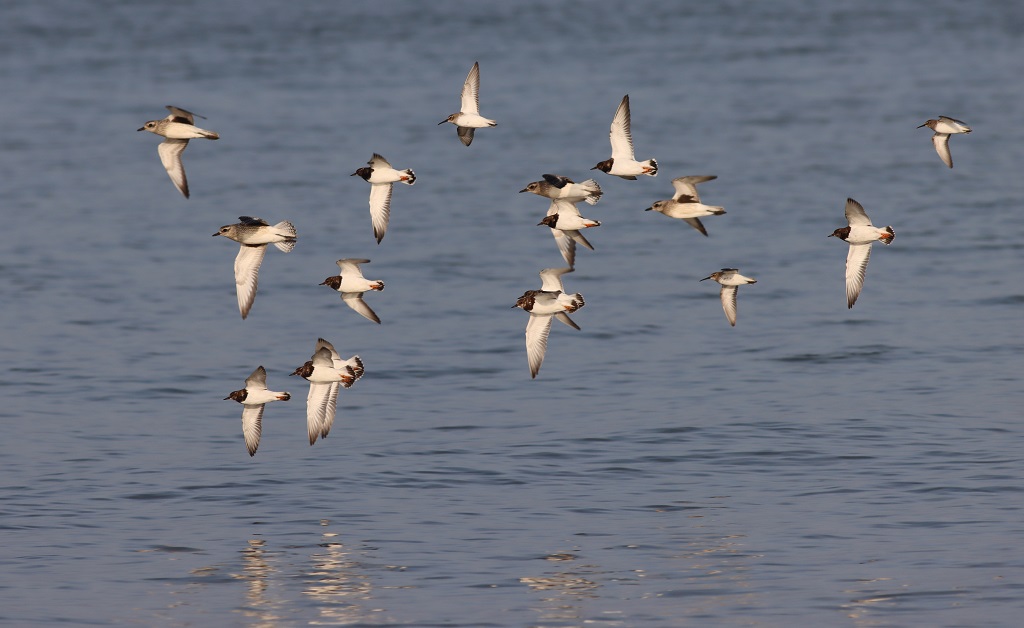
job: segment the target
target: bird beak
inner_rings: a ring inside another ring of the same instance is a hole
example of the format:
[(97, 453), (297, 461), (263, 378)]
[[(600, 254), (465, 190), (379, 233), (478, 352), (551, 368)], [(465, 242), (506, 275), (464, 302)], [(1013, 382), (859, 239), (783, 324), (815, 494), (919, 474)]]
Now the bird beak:
[(915, 128), (922, 128), (927, 126), (927, 123), (920, 125), (917, 127)]
[(653, 206), (651, 207), (649, 207), (644, 210), (645, 211), (649, 211), (653, 210)]
[(521, 190), (520, 189), (519, 193), (527, 192), (529, 190), (525, 188)]
[(441, 125), (449, 121), (447, 120), (449, 119), (445, 119), (438, 123), (438, 125)]
[(220, 234), (219, 232), (217, 233), (212, 234), (213, 237), (219, 236)]
[(359, 174), (358, 172), (355, 172), (350, 175), (351, 176), (355, 176)]
[(232, 398), (229, 396), (224, 398), (222, 399), (224, 400), (228, 400)]
[(713, 278), (711, 276), (707, 276), (709, 277), (706, 277), (698, 281), (702, 281)]
[(146, 129), (143, 127), (138, 129), (136, 130), (138, 131), (142, 131)]
[(595, 166), (590, 169), (590, 170), (594, 170), (598, 169), (598, 166), (595, 165)]

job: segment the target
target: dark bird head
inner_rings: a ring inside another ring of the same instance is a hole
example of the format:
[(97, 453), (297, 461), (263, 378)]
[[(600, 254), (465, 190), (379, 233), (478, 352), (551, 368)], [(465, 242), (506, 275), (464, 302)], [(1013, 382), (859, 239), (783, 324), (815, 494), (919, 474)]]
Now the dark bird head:
[(545, 225), (551, 228), (555, 228), (558, 220), (558, 215), (557, 213), (546, 217), (538, 223), (538, 226)]
[(330, 287), (335, 290), (339, 290), (342, 280), (342, 276), (332, 276), (327, 278), (322, 282), (317, 285), (326, 285)]
[(849, 226), (834, 230), (834, 232), (827, 237), (837, 237), (845, 241), (848, 239), (851, 229)]
[(230, 393), (229, 396), (224, 398), (224, 400), (232, 399), (239, 403), (243, 403), (247, 396), (247, 389), (243, 389), (237, 390)]
[(590, 170), (600, 170), (603, 172), (608, 173), (612, 168), (613, 163), (614, 159), (610, 158), (597, 164)]
[(313, 365), (312, 360), (309, 360), (290, 374), (291, 376), (298, 375), (304, 378), (308, 378), (312, 373), (314, 368)]
[(372, 174), (374, 168), (368, 167), (361, 167), (349, 176), (359, 176), (365, 180), (368, 180)]

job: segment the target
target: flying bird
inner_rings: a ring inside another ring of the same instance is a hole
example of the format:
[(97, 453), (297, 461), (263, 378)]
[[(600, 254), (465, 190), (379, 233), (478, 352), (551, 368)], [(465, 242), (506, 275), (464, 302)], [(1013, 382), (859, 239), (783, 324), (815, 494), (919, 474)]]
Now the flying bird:
[(568, 294), (564, 292), (561, 275), (572, 272), (573, 268), (550, 268), (540, 271), (542, 286), (540, 290), (527, 290), (512, 307), (518, 307), (531, 314), (525, 331), (528, 362), (532, 378), (536, 377), (545, 356), (552, 318), (556, 318), (565, 324), (577, 330), (581, 328), (567, 315), (583, 307), (585, 303), (582, 295), (578, 293)]
[(375, 152), (368, 162), (368, 166), (357, 169), (351, 176), (359, 176), (364, 180), (371, 184), (369, 199), (369, 205), (372, 225), (375, 238), (379, 245), (385, 234), (389, 223), (390, 205), (394, 182), (400, 182), (410, 185), (414, 185), (416, 178), (415, 174), (411, 169), (399, 170), (394, 169), (386, 159)]
[(385, 282), (378, 280), (368, 280), (364, 278), (358, 264), (371, 263), (369, 259), (342, 259), (337, 261), (340, 271), (340, 275), (328, 277), (320, 285), (326, 285), (339, 292), (344, 303), (352, 309), (367, 319), (379, 324), (381, 321), (374, 311), (363, 301), (363, 293), (367, 291), (383, 291)]
[(260, 217), (240, 216), (240, 223), (222, 226), (213, 236), (224, 236), (241, 244), (240, 249), (234, 264), (237, 301), (242, 318), (246, 318), (254, 302), (258, 284), (258, 273), (266, 252), (267, 244), (273, 244), (281, 251), (287, 253), (293, 249), (296, 243), (297, 235), (294, 225), (288, 221), (282, 221), (274, 225), (270, 225)]
[(682, 220), (704, 235), (709, 235), (699, 218), (711, 215), (720, 215), (726, 213), (723, 207), (706, 205), (701, 202), (696, 186), (700, 183), (716, 179), (716, 175), (708, 176), (684, 176), (671, 180), (675, 191), (672, 199), (655, 201), (646, 211), (657, 211), (669, 217)]
[(461, 108), (459, 112), (450, 115), (438, 125), (450, 122), (456, 125), (459, 138), (465, 146), (469, 146), (473, 141), (475, 129), (496, 126), (496, 121), (482, 117), (479, 113), (480, 71), (478, 62), (476, 62), (467, 76), (461, 92)]
[(951, 134), (968, 134), (973, 130), (964, 122), (944, 116), (939, 116), (939, 119), (930, 119), (916, 128), (928, 127), (934, 131), (932, 141), (936, 151), (941, 159), (949, 168), (953, 167), (951, 155), (949, 147), (949, 139)]
[(755, 279), (740, 275), (737, 268), (724, 268), (717, 272), (715, 272), (699, 281), (711, 279), (721, 284), (720, 297), (725, 315), (731, 326), (735, 326), (737, 317), (737, 298), (738, 286), (748, 284), (756, 283)]
[(850, 244), (846, 265), (846, 291), (848, 303), (848, 309), (853, 307), (863, 287), (867, 266), (871, 252), (871, 244), (878, 239), (888, 246), (893, 240), (896, 234), (891, 226), (880, 228), (873, 226), (862, 205), (853, 199), (848, 197), (844, 213), (848, 223), (847, 227), (837, 229), (828, 237), (837, 237)]
[(268, 390), (266, 384), (266, 371), (262, 365), (257, 367), (245, 381), (245, 387), (230, 393), (224, 400), (231, 399), (243, 405), (242, 418), (242, 428), (244, 440), (250, 456), (254, 456), (259, 444), (261, 436), (263, 411), (266, 403), (279, 400), (286, 401), (290, 399), (290, 394), (286, 392), (276, 392)]
[(182, 155), (190, 139), (201, 138), (213, 140), (219, 139), (219, 135), (215, 132), (203, 129), (194, 125), (194, 117), (203, 117), (183, 109), (169, 105), (165, 107), (171, 112), (165, 119), (148, 121), (136, 131), (148, 131), (166, 138), (158, 146), (158, 153), (161, 161), (174, 185), (188, 199), (190, 195), (185, 172), (182, 161)]
[(635, 160), (633, 142), (631, 135), (631, 127), (629, 97), (627, 93), (622, 99), (617, 109), (610, 127), (610, 139), (612, 150), (611, 158), (598, 163), (591, 170), (597, 169), (608, 174), (631, 180), (636, 180), (637, 175), (657, 176), (658, 164), (654, 158), (639, 162)]

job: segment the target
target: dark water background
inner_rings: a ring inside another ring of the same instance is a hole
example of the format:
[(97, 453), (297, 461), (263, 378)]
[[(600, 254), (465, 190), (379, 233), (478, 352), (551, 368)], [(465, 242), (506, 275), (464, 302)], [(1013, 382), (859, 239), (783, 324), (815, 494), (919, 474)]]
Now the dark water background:
[[(1023, 610), (1022, 405), (1024, 4), (1005, 2), (666, 3), (527, 2), (207, 3), (72, 2), (4, 3), (0, 25), (0, 152), (2, 391), (0, 454), (0, 622), (7, 624), (533, 626), (1016, 626)], [(606, 197), (584, 214), (602, 220), (565, 284), (587, 296), (578, 333), (556, 324), (540, 376), (530, 381), (523, 344), (526, 314), (508, 307), (560, 258), (546, 229), (535, 226), (547, 202), (517, 191), (546, 172), (599, 179)], [(308, 358), (319, 335), (364, 358), (368, 375), (342, 397), (331, 437), (311, 448), (304, 439), (304, 383), (285, 375)], [(250, 319), (239, 319), (231, 280), (236, 244), (209, 235), (242, 214), (295, 222), (300, 240), (292, 254), (268, 251)], [(843, 286), (844, 244), (824, 237), (841, 225), (848, 195), (899, 234), (891, 247), (876, 246), (860, 302), (847, 311)], [(184, 156), (193, 198), (180, 197), (158, 163), (155, 136), (134, 131), (168, 103), (196, 111), (222, 140), (193, 142)], [(418, 174), (417, 184), (395, 190), (390, 231), (380, 247), (372, 241), (365, 182), (348, 176), (376, 151)], [(586, 170), (608, 156), (607, 124), (623, 93), (631, 96), (637, 158), (657, 157), (662, 174), (631, 183)], [(267, 406), (261, 450), (250, 460), (241, 441), (238, 405), (221, 400), (259, 363), (294, 400)], [(710, 238), (643, 208), (670, 194), (671, 177), (716, 173), (701, 194), (729, 212), (706, 220)], [(320, 283), (340, 257), (371, 257), (365, 273), (388, 287), (366, 298), (385, 322), (376, 327), (346, 308)], [(457, 108), (459, 87), (476, 59), (482, 66), (481, 112), (500, 122), (465, 149), (442, 119)], [(760, 280), (739, 290), (739, 325), (727, 326), (714, 285), (697, 281), (726, 265)], [(942, 165), (919, 123), (941, 114), (966, 120), (975, 132), (951, 140), (955, 170)]]

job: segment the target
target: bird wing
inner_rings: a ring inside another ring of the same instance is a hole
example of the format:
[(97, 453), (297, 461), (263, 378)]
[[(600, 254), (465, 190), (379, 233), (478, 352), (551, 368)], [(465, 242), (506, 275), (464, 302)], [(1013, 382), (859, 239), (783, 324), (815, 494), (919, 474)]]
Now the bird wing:
[(848, 198), (845, 207), (845, 215), (848, 222), (849, 226), (870, 225), (871, 223), (862, 205), (852, 198)]
[(261, 390), (266, 390), (266, 372), (263, 366), (258, 366), (253, 372), (245, 381), (245, 388), (248, 390), (252, 390), (256, 389)]
[(720, 292), (720, 296), (724, 312), (731, 326), (735, 326), (737, 313), (737, 287), (722, 285)]
[(932, 137), (932, 141), (935, 149), (941, 159), (949, 168), (953, 167), (951, 155), (949, 147), (949, 142), (950, 134), (936, 133)]
[(532, 377), (535, 378), (543, 361), (546, 352), (548, 336), (550, 331), (552, 315), (531, 315), (526, 328), (526, 345), (528, 361)]
[(371, 158), (367, 163), (369, 165), (374, 169), (384, 167), (391, 168), (391, 164), (382, 156), (380, 154), (374, 153)]
[(871, 244), (850, 244), (846, 265), (846, 292), (848, 303), (848, 308), (852, 308), (856, 301), (862, 289), (865, 280), (866, 270), (870, 256), (871, 250)]
[(550, 230), (554, 238), (560, 252), (567, 264), (574, 267), (576, 243), (568, 233), (561, 230), (552, 228)]
[(675, 193), (672, 200), (680, 201), (680, 197), (684, 195), (694, 198), (692, 202), (700, 202), (699, 194), (697, 190), (696, 185), (700, 183), (716, 179), (717, 175), (711, 175), (707, 176), (684, 176), (673, 179), (672, 183)]
[(574, 272), (574, 268), (547, 268), (542, 270), (539, 274), (542, 281), (542, 285), (541, 290), (548, 292), (564, 292), (561, 275), (568, 273)]
[(169, 105), (164, 107), (169, 110), (171, 114), (165, 119), (174, 120), (175, 118), (179, 118), (185, 121), (189, 124), (194, 124), (194, 117), (198, 117), (203, 119), (207, 119), (205, 117), (183, 109)]
[(353, 275), (362, 278), (363, 276), (359, 267), (359, 264), (370, 263), (369, 259), (344, 258), (336, 261), (339, 267), (341, 276), (346, 276)]
[(474, 138), (474, 133), (475, 129), (472, 127), (467, 127), (457, 126), (457, 132), (458, 136), (461, 141), (465, 146), (469, 146), (472, 142)]
[(189, 198), (189, 192), (186, 175), (183, 165), (181, 156), (188, 144), (188, 139), (166, 139), (158, 145), (158, 153), (162, 164), (176, 188), (187, 198)]
[(705, 236), (709, 236), (704, 226), (701, 221), (697, 218), (684, 218), (682, 220), (701, 233)]
[(362, 293), (354, 292), (346, 292), (341, 294), (342, 301), (356, 312), (371, 321), (380, 324), (380, 319), (375, 313), (365, 302), (362, 297)]
[(245, 443), (250, 456), (254, 456), (260, 441), (262, 426), (262, 417), (265, 406), (264, 404), (254, 405), (243, 405), (242, 418), (242, 430)]
[(559, 312), (554, 314), (554, 317), (565, 324), (577, 330), (580, 330), (580, 327), (564, 312)]
[(330, 399), (331, 388), (335, 384), (327, 383), (319, 383), (311, 382), (309, 392), (307, 398), (307, 433), (309, 438), (310, 446), (314, 444), (318, 436), (321, 434), (322, 426), (326, 421)]
[[(479, 99), (480, 77), (479, 64), (477, 61), (469, 72), (462, 89), (461, 96), (461, 113), (467, 113), (478, 114), (479, 110)], [(472, 129), (469, 130), (470, 142), (472, 139)], [(469, 145), (469, 142), (463, 140), (464, 144)], [(459, 136), (462, 137), (461, 127)]]
[(623, 98), (617, 109), (610, 127), (610, 138), (612, 150), (612, 160), (618, 160), (634, 161), (633, 141), (631, 135), (631, 126), (628, 93)]
[(239, 252), (235, 259), (234, 268), (237, 301), (242, 318), (246, 318), (253, 304), (256, 295), (258, 284), (258, 272), (266, 251), (266, 244), (261, 245), (241, 245)]
[(321, 418), (320, 429), (320, 434), (321, 438), (326, 438), (332, 428), (336, 412), (338, 394), (341, 387), (340, 383), (327, 384), (330, 388), (327, 397), (323, 415)]
[(369, 199), (370, 212), (374, 235), (379, 245), (384, 236), (388, 227), (390, 211), (390, 205), (392, 193), (392, 183), (380, 183), (378, 184), (371, 184)]
[(557, 188), (560, 189), (564, 188), (567, 184), (571, 184), (574, 182), (567, 177), (559, 175), (547, 174), (543, 174), (542, 177), (545, 181)]
[(553, 199), (550, 204), (547, 213), (548, 216), (556, 214), (565, 215), (571, 215), (577, 217), (582, 217), (575, 203), (564, 199)]

